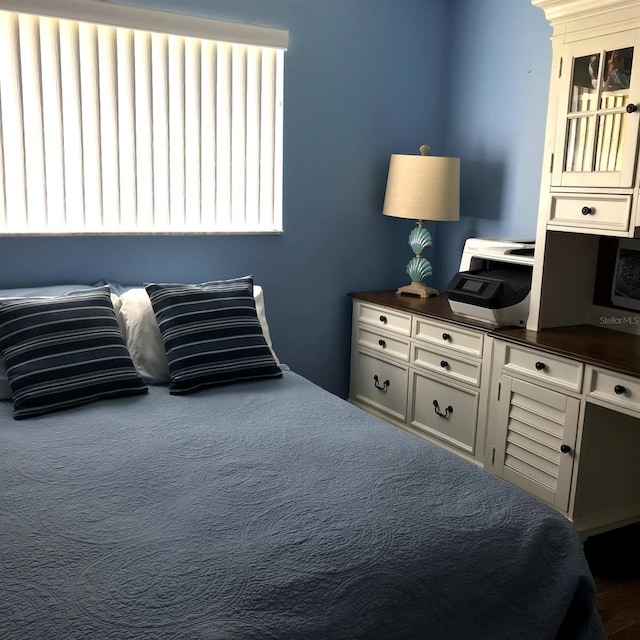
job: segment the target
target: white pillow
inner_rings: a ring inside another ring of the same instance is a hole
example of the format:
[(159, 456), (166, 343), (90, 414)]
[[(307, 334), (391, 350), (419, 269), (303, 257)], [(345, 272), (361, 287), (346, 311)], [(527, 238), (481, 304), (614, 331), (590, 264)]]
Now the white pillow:
[[(161, 333), (148, 295), (144, 288), (132, 288), (120, 295), (121, 306), (119, 315), (122, 319), (121, 324), (125, 326), (124, 335), (128, 349), (137, 372), (149, 384), (169, 384), (169, 369)], [(263, 334), (276, 362), (284, 370), (288, 370), (287, 366), (280, 363), (273, 349), (265, 311), (263, 289), (255, 284), (253, 290), (257, 314)]]
[[(10, 295), (12, 290), (4, 290), (0, 291), (0, 297), (4, 298), (9, 297), (54, 297), (58, 295), (65, 295), (72, 291), (86, 290), (92, 288), (85, 285), (78, 285), (76, 286), (57, 286), (28, 289), (16, 289), (14, 295)], [(0, 358), (0, 400), (11, 400), (11, 392), (6, 370)], [(124, 335), (125, 327), (120, 314), (121, 303), (119, 297), (111, 292), (111, 299), (120, 327)]]
[(144, 288), (131, 288), (121, 295), (121, 303), (120, 314), (125, 328), (124, 333), (126, 344), (137, 372), (148, 384), (169, 384), (169, 369), (162, 338), (148, 294)]

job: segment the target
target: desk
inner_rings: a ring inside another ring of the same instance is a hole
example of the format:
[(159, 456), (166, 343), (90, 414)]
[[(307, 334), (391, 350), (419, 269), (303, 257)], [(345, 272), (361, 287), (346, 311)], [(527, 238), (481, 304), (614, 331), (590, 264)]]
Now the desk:
[(560, 509), (573, 521), (581, 535), (586, 536), (640, 520), (640, 338), (598, 327), (574, 326), (533, 332), (521, 329), (496, 329), (489, 334), (492, 344), (492, 372), (488, 405), (492, 420), (488, 423), (485, 453), (485, 469), (527, 490)]

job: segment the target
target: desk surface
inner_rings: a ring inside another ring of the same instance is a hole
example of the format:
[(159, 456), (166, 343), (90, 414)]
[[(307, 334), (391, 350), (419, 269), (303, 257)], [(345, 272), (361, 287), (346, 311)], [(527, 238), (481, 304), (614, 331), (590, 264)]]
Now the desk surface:
[(591, 325), (580, 325), (547, 329), (535, 332), (520, 328), (503, 328), (490, 324), (461, 317), (452, 312), (446, 295), (425, 299), (398, 294), (393, 291), (377, 291), (379, 292), (350, 293), (351, 297), (376, 304), (484, 331), (494, 337), (514, 343), (532, 347), (636, 377), (640, 377), (640, 336)]

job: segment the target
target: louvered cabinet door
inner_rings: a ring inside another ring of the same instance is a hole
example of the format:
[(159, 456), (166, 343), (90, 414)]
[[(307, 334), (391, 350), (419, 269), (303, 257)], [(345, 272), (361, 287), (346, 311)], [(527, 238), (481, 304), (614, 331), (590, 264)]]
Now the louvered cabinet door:
[(496, 429), (501, 445), (496, 451), (494, 472), (507, 481), (522, 488), (566, 513), (569, 503), (579, 412), (579, 400), (575, 398), (502, 374)]

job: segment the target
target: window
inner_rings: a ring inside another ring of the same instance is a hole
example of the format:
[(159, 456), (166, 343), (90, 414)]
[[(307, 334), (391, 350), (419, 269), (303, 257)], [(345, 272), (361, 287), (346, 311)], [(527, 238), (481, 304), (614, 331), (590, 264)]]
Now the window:
[(0, 0), (0, 234), (26, 234), (282, 232), (282, 156), (283, 64), (288, 32), (111, 4), (94, 0)]

